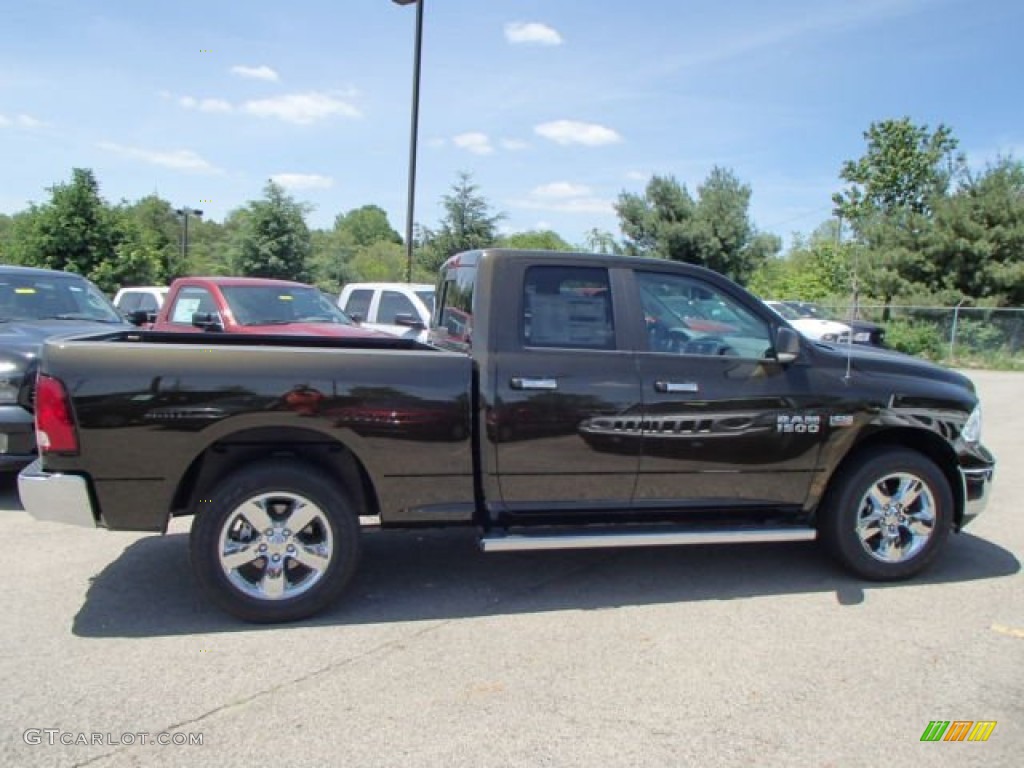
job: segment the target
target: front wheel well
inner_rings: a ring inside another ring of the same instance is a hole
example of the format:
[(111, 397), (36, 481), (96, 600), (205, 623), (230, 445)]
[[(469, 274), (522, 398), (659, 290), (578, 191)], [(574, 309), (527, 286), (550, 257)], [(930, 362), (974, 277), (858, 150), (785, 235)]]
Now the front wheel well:
[(953, 520), (954, 526), (958, 530), (962, 522), (965, 509), (963, 482), (959, 472), (956, 454), (947, 441), (935, 434), (916, 429), (891, 429), (868, 436), (853, 447), (836, 468), (830, 477), (821, 497), (822, 501), (829, 499), (829, 492), (835, 485), (839, 477), (863, 460), (882, 449), (889, 447), (900, 447), (916, 451), (931, 460), (939, 469), (948, 482), (953, 496), (954, 512)]
[(222, 478), (240, 468), (262, 460), (297, 460), (315, 467), (337, 482), (349, 493), (358, 515), (379, 515), (378, 497), (366, 468), (354, 453), (342, 443), (310, 430), (290, 428), (249, 429), (226, 437), (210, 445), (190, 463), (175, 491), (172, 502), (172, 516), (183, 516), (195, 513), (199, 509), (203, 499)]

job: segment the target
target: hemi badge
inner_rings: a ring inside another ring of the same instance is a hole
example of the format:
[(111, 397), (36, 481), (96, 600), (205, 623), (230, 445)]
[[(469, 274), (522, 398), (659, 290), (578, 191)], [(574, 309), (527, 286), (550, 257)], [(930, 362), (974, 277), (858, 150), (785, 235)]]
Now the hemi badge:
[(851, 414), (830, 415), (829, 424), (833, 427), (848, 427), (853, 425), (854, 421), (854, 416)]

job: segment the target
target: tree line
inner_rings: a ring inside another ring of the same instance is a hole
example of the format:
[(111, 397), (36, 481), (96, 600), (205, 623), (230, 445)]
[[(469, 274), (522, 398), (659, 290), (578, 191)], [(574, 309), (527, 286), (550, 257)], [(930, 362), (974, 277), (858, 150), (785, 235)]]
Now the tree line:
[[(785, 254), (779, 236), (756, 229), (748, 215), (752, 190), (729, 169), (715, 166), (693, 193), (671, 175), (652, 175), (642, 193), (621, 192), (614, 204), (621, 236), (598, 229), (587, 231), (583, 243), (569, 243), (553, 230), (500, 234), (504, 213), (495, 210), (468, 173), (461, 172), (441, 202), (444, 213), (437, 225), (415, 227), (413, 281), (433, 282), (438, 265), (457, 251), (493, 246), (590, 251), (669, 259), (702, 265), (728, 275), (762, 296), (819, 300), (852, 296), (855, 301), (1019, 306), (1024, 304), (1024, 164), (1011, 157), (1000, 157), (980, 171), (969, 169), (951, 129), (941, 124), (934, 130), (905, 118), (875, 122), (864, 133), (864, 155), (844, 162), (839, 172), (840, 187), (832, 197), (834, 217), (820, 224), (810, 235), (796, 235)], [(93, 171), (75, 167), (70, 180), (50, 186), (48, 199), (12, 216), (0, 215), (0, 261), (79, 272), (110, 292), (123, 285), (162, 284), (185, 274), (228, 274), (284, 278), (313, 283), (332, 293), (351, 280), (403, 281), (406, 269), (405, 244), (381, 207), (371, 204), (338, 214), (330, 229), (310, 229), (305, 221), (311, 209), (271, 180), (260, 197), (231, 212), (222, 223), (189, 217), (187, 251), (183, 247), (183, 221), (170, 203), (156, 195), (112, 205), (103, 199)]]

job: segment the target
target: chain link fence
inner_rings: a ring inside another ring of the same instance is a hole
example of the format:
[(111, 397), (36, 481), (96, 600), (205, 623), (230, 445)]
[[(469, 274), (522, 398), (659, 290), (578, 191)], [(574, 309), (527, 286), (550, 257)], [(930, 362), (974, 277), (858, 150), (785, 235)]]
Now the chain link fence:
[(940, 361), (1024, 369), (1024, 308), (1003, 308), (908, 306), (859, 305), (855, 315), (850, 304), (830, 306), (836, 318), (854, 317), (878, 323), (886, 327), (886, 345), (902, 351)]

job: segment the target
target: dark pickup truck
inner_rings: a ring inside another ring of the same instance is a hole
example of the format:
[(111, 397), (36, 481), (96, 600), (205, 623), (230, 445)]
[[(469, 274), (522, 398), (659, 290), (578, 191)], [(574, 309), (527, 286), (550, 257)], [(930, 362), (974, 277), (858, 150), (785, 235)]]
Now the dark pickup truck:
[[(458, 254), (441, 268), (429, 345), (412, 340), (237, 337), (130, 331), (48, 342), (40, 360), (35, 412), (42, 457), (18, 476), (22, 503), (35, 518), (132, 531), (165, 531), (171, 516), (192, 515), (191, 556), (198, 582), (215, 604), (244, 620), (267, 622), (294, 620), (322, 610), (342, 594), (360, 558), (360, 516), (378, 516), (381, 527), (475, 526), (486, 551), (701, 543), (821, 540), (847, 568), (864, 579), (891, 580), (911, 577), (935, 559), (948, 539), (985, 507), (995, 462), (980, 442), (981, 412), (973, 384), (961, 374), (895, 352), (809, 342), (745, 290), (713, 272), (679, 263), (602, 255), (486, 250)], [(730, 309), (728, 323), (693, 325), (676, 308), (694, 302), (718, 302)]]

